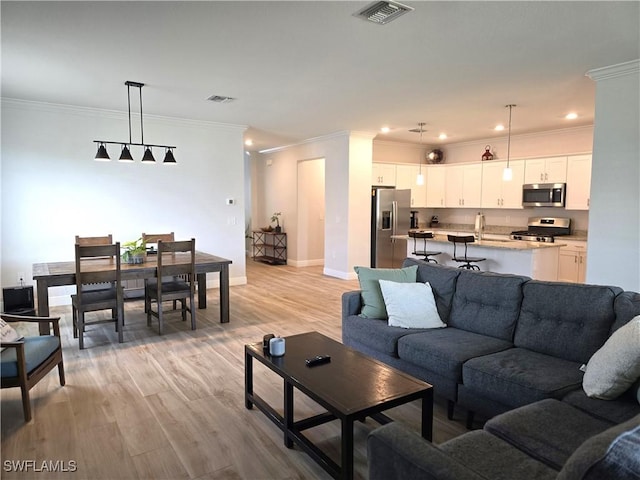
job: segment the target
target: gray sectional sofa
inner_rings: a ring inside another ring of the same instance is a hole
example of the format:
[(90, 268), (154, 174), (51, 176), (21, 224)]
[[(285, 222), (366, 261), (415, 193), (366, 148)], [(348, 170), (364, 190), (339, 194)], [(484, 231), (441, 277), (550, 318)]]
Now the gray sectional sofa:
[[(536, 463), (529, 468), (541, 468), (539, 478), (548, 478), (544, 472), (555, 475), (574, 450), (588, 437), (633, 420), (639, 423), (640, 405), (630, 392), (613, 401), (589, 399), (582, 389), (583, 374), (580, 369), (614, 332), (640, 313), (640, 294), (624, 291), (618, 287), (535, 281), (526, 277), (458, 269), (406, 258), (404, 266), (417, 265), (417, 282), (430, 282), (439, 316), (448, 328), (432, 329), (408, 329), (388, 326), (387, 319), (363, 318), (360, 314), (363, 300), (359, 291), (343, 294), (342, 315), (342, 331), (343, 343), (432, 384), (436, 395), (449, 401), (448, 415), (452, 419), (455, 404), (467, 409), (467, 424), (471, 428), (475, 412), (484, 418), (492, 418), (481, 431), (470, 432), (439, 447), (454, 455), (468, 449), (467, 441), (479, 448), (511, 448), (510, 440), (491, 429), (514, 412), (526, 424), (545, 430), (540, 416), (530, 412), (549, 409), (549, 424), (558, 426), (560, 439), (563, 434), (563, 421), (569, 411), (588, 420), (591, 429), (575, 437), (571, 447), (551, 463), (524, 455)], [(402, 426), (388, 425), (379, 434), (403, 438)], [(435, 474), (424, 478), (468, 478), (467, 477)], [(377, 432), (371, 439), (373, 449), (382, 448), (376, 442)], [(545, 444), (551, 449), (555, 448), (552, 442)], [(516, 456), (521, 456), (522, 450), (517, 449)], [(569, 433), (573, 427), (564, 425)]]

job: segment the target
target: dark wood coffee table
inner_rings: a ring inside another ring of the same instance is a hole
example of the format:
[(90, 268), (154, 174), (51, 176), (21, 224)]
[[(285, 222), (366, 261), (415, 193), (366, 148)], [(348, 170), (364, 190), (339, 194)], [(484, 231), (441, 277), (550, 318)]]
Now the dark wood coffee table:
[[(383, 425), (393, 420), (380, 412), (418, 399), (422, 399), (422, 436), (430, 441), (432, 437), (433, 407), (433, 391), (432, 386), (341, 344), (317, 332), (286, 337), (286, 354), (281, 357), (270, 357), (263, 353), (262, 342), (245, 345), (245, 405), (248, 410), (255, 405), (284, 432), (284, 444), (291, 449), (295, 443), (335, 478), (353, 479), (353, 427), (355, 421), (364, 420), (367, 415)], [(280, 414), (253, 391), (253, 358), (284, 379), (284, 416)], [(335, 462), (303, 435), (302, 431), (337, 419), (341, 421), (341, 466)], [(294, 422), (294, 386), (323, 407), (327, 412)], [(317, 355), (331, 355), (331, 362), (313, 367), (306, 367), (305, 359)]]

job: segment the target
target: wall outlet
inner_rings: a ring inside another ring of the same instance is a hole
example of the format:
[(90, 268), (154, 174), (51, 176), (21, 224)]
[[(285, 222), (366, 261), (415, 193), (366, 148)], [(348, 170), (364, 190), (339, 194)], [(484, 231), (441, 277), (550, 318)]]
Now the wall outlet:
[(17, 277), (18, 284), (21, 285), (25, 282), (25, 276), (24, 272), (18, 272)]
[(235, 200), (232, 198), (227, 198), (226, 201), (226, 205), (233, 205), (235, 204)]

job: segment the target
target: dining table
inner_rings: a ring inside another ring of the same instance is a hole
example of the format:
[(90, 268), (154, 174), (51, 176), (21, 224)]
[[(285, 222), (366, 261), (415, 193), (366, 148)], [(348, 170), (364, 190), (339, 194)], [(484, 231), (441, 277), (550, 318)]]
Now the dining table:
[[(207, 300), (206, 279), (207, 273), (219, 272), (219, 280), (220, 323), (229, 323), (229, 266), (233, 261), (211, 254), (196, 250), (195, 259), (195, 265), (197, 285), (197, 301), (199, 310), (206, 308)], [(33, 279), (36, 283), (37, 311), (39, 316), (49, 316), (49, 287), (76, 285), (75, 260), (57, 262), (34, 263), (32, 271)], [(133, 264), (121, 263), (121, 280), (149, 279), (157, 277), (157, 255), (147, 254), (144, 263)], [(94, 271), (111, 270), (115, 268), (115, 264), (112, 259), (93, 259), (91, 264)], [(163, 266), (171, 262), (182, 263), (181, 258), (182, 254), (177, 253), (172, 256), (163, 257)], [(40, 328), (40, 334), (48, 334), (49, 327), (48, 323)]]

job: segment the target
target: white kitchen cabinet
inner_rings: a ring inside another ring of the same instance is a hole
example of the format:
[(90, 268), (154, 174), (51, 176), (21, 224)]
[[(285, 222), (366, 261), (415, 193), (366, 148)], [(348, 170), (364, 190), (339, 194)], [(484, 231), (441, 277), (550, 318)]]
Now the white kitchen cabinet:
[(531, 159), (527, 159), (525, 165), (525, 184), (546, 183), (565, 183), (567, 180), (567, 157), (547, 157), (549, 158)]
[(442, 165), (431, 165), (424, 167), (426, 176), (426, 207), (436, 208), (445, 206), (445, 176), (446, 166)]
[(417, 185), (417, 178), (418, 174), (422, 169), (423, 178), (426, 177), (425, 173), (426, 166), (412, 165), (402, 165), (398, 164), (396, 167), (396, 181), (395, 183), (396, 189), (411, 189), (411, 207), (416, 208), (425, 208), (427, 205), (427, 191), (426, 182), (421, 185)]
[(372, 163), (372, 185), (377, 186), (396, 186), (396, 164), (376, 163)]
[(561, 238), (555, 238), (558, 243), (566, 243), (567, 245), (560, 248), (559, 252), (558, 269), (558, 281), (581, 283), (585, 283), (586, 263), (586, 242), (580, 241), (568, 241)]
[(569, 210), (589, 210), (591, 176), (592, 156), (588, 155), (568, 156), (567, 165), (567, 184), (566, 203), (565, 208)]
[(481, 208), (522, 208), (522, 187), (524, 180), (525, 162), (521, 160), (517, 161), (510, 161), (509, 165), (512, 171), (512, 180), (508, 181), (503, 181), (503, 171), (507, 164), (507, 161), (498, 161), (486, 162), (482, 164)]
[(464, 163), (466, 164), (450, 165), (446, 166), (445, 181), (445, 206), (451, 208), (476, 208), (480, 207), (481, 201), (481, 195), (482, 163)]

